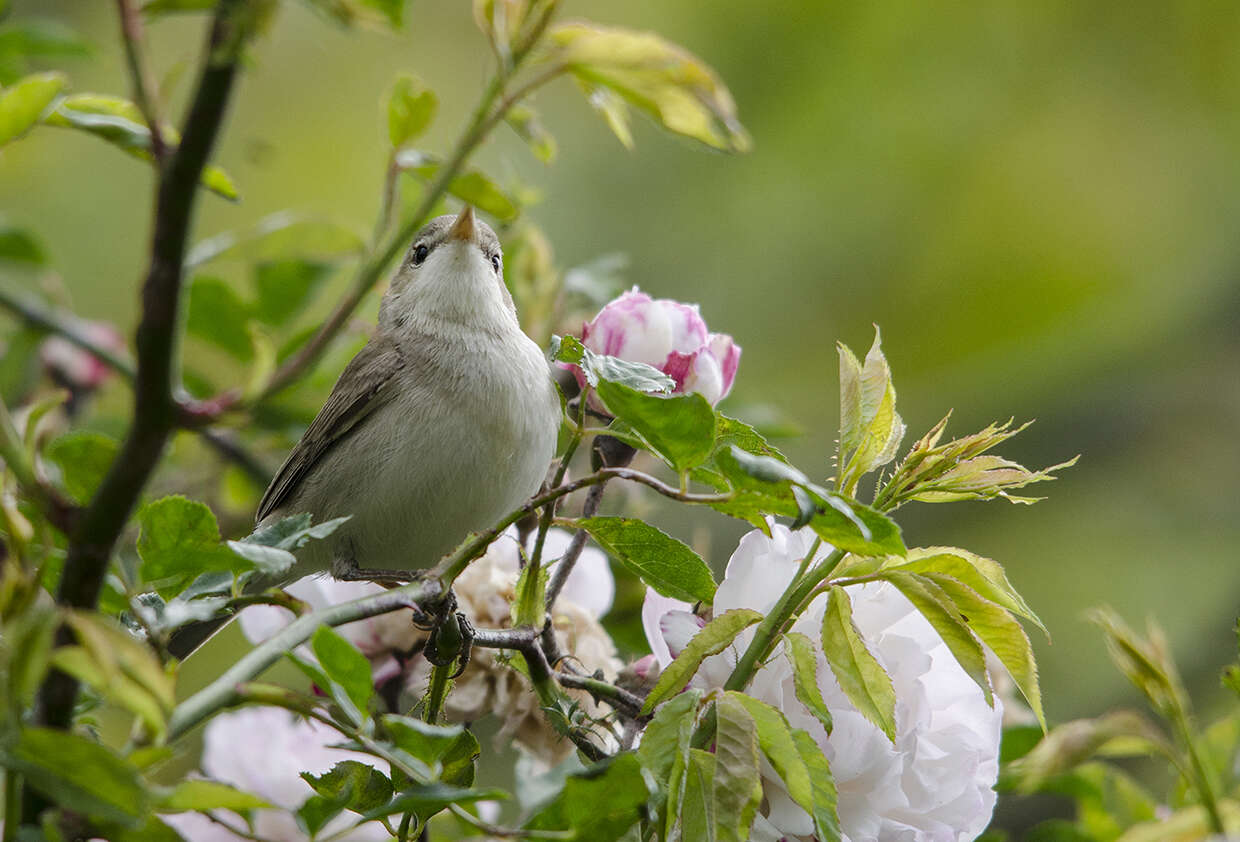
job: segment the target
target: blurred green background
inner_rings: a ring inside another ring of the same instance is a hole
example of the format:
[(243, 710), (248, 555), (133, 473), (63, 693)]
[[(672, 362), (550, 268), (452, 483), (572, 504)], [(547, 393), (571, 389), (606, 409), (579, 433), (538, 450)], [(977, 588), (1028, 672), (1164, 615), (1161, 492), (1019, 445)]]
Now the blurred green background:
[[(806, 434), (777, 442), (803, 469), (827, 475), (837, 426), (836, 339), (863, 353), (879, 323), (912, 439), (954, 407), (950, 432), (967, 433), (996, 418), (1039, 419), (1002, 452), (1034, 468), (1084, 454), (1061, 481), (1033, 489), (1050, 499), (1032, 508), (996, 503), (909, 507), (898, 513), (909, 545), (959, 545), (1000, 560), (1055, 636), (1037, 644), (1049, 714), (1055, 721), (1137, 701), (1106, 661), (1101, 638), (1081, 617), (1087, 607), (1108, 602), (1134, 622), (1157, 615), (1201, 704), (1218, 703), (1217, 669), (1232, 658), (1240, 576), (1240, 284), (1240, 5), (1216, 0), (1076, 3), (1065, 0), (957, 4), (740, 2), (564, 0), (565, 14), (657, 31), (713, 64), (730, 87), (755, 144), (751, 155), (715, 155), (639, 124), (636, 151), (623, 150), (569, 82), (557, 81), (535, 100), (561, 148), (557, 161), (544, 167), (505, 129), (475, 159), (492, 176), (535, 185), (545, 198), (527, 214), (546, 230), (562, 268), (618, 251), (631, 258), (626, 280), (654, 294), (699, 302), (712, 329), (731, 333), (745, 349), (730, 411), (773, 403)], [(203, 196), (196, 238), (244, 226), (283, 208), (314, 212), (368, 232), (377, 208), (387, 143), (381, 100), (396, 74), (413, 71), (440, 94), (440, 115), (422, 146), (441, 153), (458, 131), (491, 68), (466, 4), (413, 0), (403, 34), (345, 30), (288, 1), (243, 78), (217, 159), (241, 187), (241, 204)], [(0, 155), (2, 212), (42, 237), (78, 312), (133, 329), (151, 207), (150, 169), (83, 135), (41, 128)], [(88, 36), (94, 56), (64, 62), (74, 90), (129, 94), (112, 4), (61, 0), (15, 0), (12, 16), (56, 16)], [(202, 16), (181, 16), (154, 23), (148, 32), (157, 75), (174, 77), (178, 115), (200, 45)], [(666, 521), (682, 537), (707, 524), (715, 566), (723, 565), (740, 527), (699, 512), (693, 520)], [(99, 404), (100, 414), (125, 409), (120, 388)], [(323, 305), (347, 284), (348, 273), (337, 273)], [(324, 390), (342, 363), (326, 362)]]

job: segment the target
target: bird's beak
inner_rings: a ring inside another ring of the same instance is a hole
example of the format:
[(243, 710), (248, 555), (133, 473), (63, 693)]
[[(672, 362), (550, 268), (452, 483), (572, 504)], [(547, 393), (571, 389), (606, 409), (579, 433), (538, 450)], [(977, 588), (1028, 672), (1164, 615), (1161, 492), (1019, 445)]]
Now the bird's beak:
[(466, 204), (447, 234), (447, 240), (459, 240), (468, 242), (473, 240), (476, 228), (474, 213), (471, 205)]

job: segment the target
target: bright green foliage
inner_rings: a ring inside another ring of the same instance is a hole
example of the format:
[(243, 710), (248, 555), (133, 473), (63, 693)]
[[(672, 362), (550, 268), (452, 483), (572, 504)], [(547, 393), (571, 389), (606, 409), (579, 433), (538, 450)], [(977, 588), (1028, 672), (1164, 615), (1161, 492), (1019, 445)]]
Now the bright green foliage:
[[(662, 705), (646, 727), (637, 754), (643, 766), (662, 785), (667, 786), (673, 769), (679, 761), (683, 767), (696, 721), (696, 716), (702, 696), (702, 690), (691, 689), (674, 696)], [(660, 788), (660, 796), (665, 791)]]
[(813, 807), (809, 812), (814, 822), (817, 838), (822, 842), (840, 842), (841, 834), (837, 812), (838, 794), (827, 760), (819, 746), (806, 731), (799, 729), (792, 729), (792, 736), (798, 752), (805, 765), (810, 778), (813, 802)]
[(527, 564), (519, 573), (514, 592), (515, 597), (513, 602), (511, 616), (515, 626), (533, 626), (541, 623), (545, 615), (544, 602), (548, 577), (548, 569), (541, 565), (536, 569)]
[(157, 807), (160, 812), (178, 812), (192, 810), (223, 809), (238, 811), (260, 808), (270, 806), (265, 800), (255, 795), (243, 792), (220, 782), (203, 779), (189, 779), (178, 783), (171, 791), (160, 797)]
[(104, 698), (137, 716), (151, 734), (158, 736), (163, 734), (167, 717), (175, 703), (173, 676), (163, 668), (155, 654), (137, 638), (110, 620), (78, 612), (67, 619), (78, 641), (77, 645), (58, 647), (51, 655), (52, 664), (93, 688)]
[[(748, 838), (750, 827), (762, 797), (760, 778), (758, 730), (753, 717), (745, 705), (732, 694), (724, 694), (716, 703), (715, 765), (712, 796), (715, 837), (722, 841), (736, 840), (740, 842)], [(685, 839), (700, 838), (686, 833)], [(685, 791), (691, 791), (692, 778)]]
[(142, 560), (141, 573), (144, 581), (151, 585), (162, 597), (178, 593), (201, 574), (213, 572), (244, 573), (253, 568), (253, 563), (243, 558), (221, 541), (215, 516), (206, 505), (180, 496), (170, 496), (148, 503), (139, 513), (140, 532), (136, 548)]
[(895, 736), (895, 695), (890, 678), (868, 649), (853, 621), (851, 602), (846, 591), (839, 587), (831, 587), (824, 615), (821, 638), (823, 651), (841, 687), (855, 708), (881, 730), (894, 744)]
[(91, 499), (112, 463), (120, 445), (113, 439), (104, 435), (87, 431), (73, 431), (52, 441), (43, 451), (44, 458), (58, 466), (61, 484), (72, 500), (83, 505)]
[(284, 326), (300, 315), (313, 300), (332, 270), (330, 265), (322, 262), (295, 258), (259, 262), (255, 267), (254, 282), (256, 297), (253, 307), (255, 317), (266, 324), (275, 327)]
[(714, 596), (716, 586), (709, 567), (691, 548), (641, 520), (616, 517), (595, 517), (578, 521), (579, 527), (585, 529), (603, 549), (647, 584), (663, 595), (689, 602), (711, 602)]
[(432, 122), (438, 107), (438, 99), (434, 92), (426, 87), (419, 79), (410, 75), (399, 76), (393, 85), (388, 98), (388, 127), (390, 144), (395, 148), (402, 147), (421, 136)]
[(925, 577), (936, 585), (958, 610), (969, 628), (1000, 660), (1027, 701), (1042, 727), (1046, 727), (1036, 666), (1030, 642), (1021, 625), (1003, 608), (982, 598), (970, 588), (949, 576), (928, 572)]
[(988, 703), (993, 706), (993, 697), (985, 662), (985, 656), (980, 644), (971, 631), (961, 611), (935, 582), (920, 574), (890, 573), (885, 578), (897, 587), (932, 625), (966, 673), (982, 690)]
[(321, 775), (302, 773), (302, 778), (308, 782), (316, 794), (307, 799), (298, 812), (299, 817), (311, 834), (316, 833), (329, 821), (344, 810), (365, 814), (381, 809), (391, 801), (393, 794), (392, 782), (384, 774), (368, 764), (353, 760), (338, 762), (331, 770)]
[[(151, 135), (136, 105), (121, 97), (99, 94), (76, 94), (62, 98), (44, 119), (46, 125), (79, 130), (100, 138), (136, 158), (152, 162)], [(221, 197), (234, 201), (239, 199), (237, 188), (228, 174), (214, 165), (208, 165), (203, 171), (200, 184)], [(174, 145), (179, 142), (178, 132), (171, 126), (162, 126), (162, 135), (168, 143)]]
[(699, 394), (664, 397), (647, 394), (618, 383), (602, 380), (597, 385), (598, 394), (612, 414), (635, 432), (678, 473), (683, 473), (704, 463), (714, 449), (715, 416), (710, 404)]
[(980, 432), (939, 445), (948, 420), (947, 415), (914, 445), (876, 496), (876, 504), (885, 509), (893, 509), (908, 501), (931, 502), (952, 502), (964, 500), (984, 500), (1000, 497), (1015, 503), (1031, 504), (1039, 499), (1010, 495), (1009, 491), (1031, 484), (1055, 479), (1054, 472), (1075, 465), (1077, 458), (1037, 471), (1031, 471), (1016, 463), (985, 453), (1023, 430), (1028, 424), (1013, 428), (1011, 421), (990, 425)]
[(560, 794), (531, 818), (524, 827), (534, 830), (571, 830), (574, 834), (569, 838), (586, 842), (613, 842), (640, 819), (640, 811), (651, 793), (636, 754), (623, 753), (610, 760), (588, 768), (582, 772), (568, 777)]
[(742, 152), (750, 147), (750, 139), (738, 120), (733, 99), (713, 71), (692, 54), (652, 33), (581, 23), (568, 23), (555, 26), (550, 37), (558, 49), (551, 58), (566, 65), (593, 101), (599, 88), (615, 96), (605, 112), (612, 130), (626, 146), (633, 146), (624, 112), (625, 103), (646, 113), (668, 130), (725, 151)]
[(701, 629), (660, 675), (655, 686), (647, 696), (642, 709), (643, 714), (648, 713), (664, 699), (684, 687), (695, 674), (705, 658), (719, 653), (732, 644), (736, 637), (744, 630), (762, 619), (761, 613), (748, 609), (731, 609), (714, 618)]
[(138, 825), (150, 808), (150, 796), (136, 768), (110, 749), (79, 735), (46, 728), (23, 729), (16, 743), (0, 750), (0, 765), (24, 776), (27, 784), (70, 809), (96, 819), (131, 826)]
[(189, 301), (186, 328), (192, 334), (211, 343), (243, 362), (252, 360), (254, 352), (251, 335), (247, 327), (251, 314), (250, 306), (236, 293), (228, 282), (217, 277), (199, 276), (194, 278), (189, 287)]
[(896, 396), (889, 367), (881, 349), (881, 338), (876, 329), (875, 339), (863, 366), (846, 346), (839, 344), (840, 366), (840, 407), (841, 423), (838, 456), (840, 471), (836, 486), (846, 494), (853, 493), (861, 477), (893, 460), (906, 428), (895, 408)]
[(597, 387), (603, 380), (644, 393), (654, 392), (669, 393), (674, 386), (674, 381), (657, 369), (646, 364), (624, 360), (614, 357), (597, 354), (585, 347), (575, 336), (553, 337), (552, 346), (552, 359), (561, 362), (574, 364), (580, 368), (591, 387)]
[(31, 75), (0, 91), (0, 146), (23, 136), (43, 116), (49, 105), (66, 83), (63, 74), (53, 72)]
[[(490, 177), (476, 169), (466, 171), (450, 180), (447, 190), (455, 197), (505, 222), (515, 220), (521, 210), (518, 202), (498, 186)], [(424, 182), (435, 180), (441, 164), (440, 160), (431, 154), (412, 149), (403, 149), (396, 154), (394, 161), (401, 171), (409, 174)]]
[(1010, 583), (1000, 565), (994, 561), (957, 548), (928, 547), (909, 550), (906, 558), (889, 559), (882, 566), (883, 570), (914, 573), (934, 573), (951, 577), (959, 581), (987, 600), (997, 604), (1015, 614), (1031, 621), (1045, 633), (1045, 626)]
[(354, 645), (329, 627), (320, 627), (314, 634), (311, 641), (312, 648), (325, 674), (342, 687), (358, 710), (365, 713), (369, 706), (374, 690), (370, 663)]
[(817, 669), (818, 659), (814, 644), (806, 635), (795, 632), (789, 632), (784, 635), (786, 652), (793, 667), (795, 693), (797, 698), (822, 724), (829, 735), (833, 726), (831, 714), (822, 697)]

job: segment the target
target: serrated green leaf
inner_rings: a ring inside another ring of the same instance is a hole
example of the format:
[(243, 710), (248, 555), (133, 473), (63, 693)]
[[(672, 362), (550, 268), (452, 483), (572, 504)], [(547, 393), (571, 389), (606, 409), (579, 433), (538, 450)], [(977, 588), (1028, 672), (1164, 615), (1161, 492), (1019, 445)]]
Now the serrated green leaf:
[(635, 431), (677, 472), (685, 472), (705, 463), (715, 449), (715, 416), (709, 402), (698, 393), (667, 397), (647, 394), (614, 382), (601, 379), (596, 388), (597, 394), (613, 415)]
[(242, 540), (242, 542), (256, 544), (292, 551), (300, 548), (310, 540), (318, 540), (329, 536), (352, 516), (331, 519), (311, 526), (311, 515), (305, 512), (285, 517), (274, 523), (257, 530)]
[(922, 575), (939, 586), (951, 600), (976, 636), (996, 655), (1028, 702), (1042, 728), (1046, 729), (1036, 665), (1030, 642), (1022, 627), (1004, 608), (984, 599), (970, 588), (952, 577), (931, 572)]
[(712, 602), (716, 587), (710, 568), (691, 548), (641, 520), (617, 517), (594, 517), (579, 520), (576, 526), (587, 531), (604, 550), (650, 586), (663, 595), (689, 602)]
[[(154, 161), (151, 149), (151, 134), (137, 106), (124, 98), (100, 94), (76, 94), (61, 98), (44, 119), (44, 123), (50, 126), (76, 129), (93, 135), (115, 146), (131, 156), (149, 162)], [(237, 200), (238, 194), (231, 178), (219, 168), (208, 164), (203, 170), (199, 184), (229, 200)], [(174, 127), (162, 126), (162, 135), (171, 146), (181, 141)]]
[(572, 364), (579, 367), (590, 386), (597, 387), (600, 381), (609, 381), (643, 392), (670, 393), (675, 384), (672, 378), (650, 365), (595, 353), (583, 345), (580, 340), (573, 336), (553, 337), (551, 358), (556, 361)]
[(684, 790), (680, 804), (678, 820), (679, 839), (706, 842), (715, 842), (719, 841), (715, 799), (715, 785), (716, 756), (708, 751), (697, 749), (690, 749), (684, 775)]
[(216, 809), (225, 809), (235, 811), (263, 808), (273, 806), (264, 799), (256, 795), (238, 790), (229, 785), (215, 781), (202, 779), (189, 779), (178, 783), (171, 791), (159, 798), (155, 809), (160, 812), (177, 812)]
[(806, 731), (799, 729), (793, 729), (792, 734), (797, 750), (809, 773), (813, 795), (813, 809), (811, 813), (815, 826), (815, 833), (819, 842), (840, 842), (842, 836), (838, 817), (837, 804), (838, 800), (836, 786), (827, 760), (820, 747)]
[(310, 784), (316, 794), (348, 810), (359, 813), (366, 813), (384, 806), (393, 796), (393, 786), (387, 776), (372, 766), (355, 760), (345, 760), (337, 763), (327, 772), (321, 775), (302, 773), (301, 777)]
[(409, 75), (404, 75), (397, 78), (389, 93), (387, 110), (389, 139), (393, 148), (399, 148), (421, 136), (433, 121), (438, 105), (438, 99), (435, 93), (424, 85), (421, 80)]
[(813, 642), (805, 635), (795, 632), (789, 632), (784, 635), (788, 657), (793, 667), (794, 689), (797, 698), (813, 716), (819, 720), (827, 734), (831, 733), (833, 726), (831, 714), (823, 698), (817, 673), (818, 659)]
[(592, 842), (614, 842), (641, 818), (643, 809), (650, 795), (650, 790), (637, 757), (631, 752), (621, 754), (567, 777), (559, 795), (534, 815), (524, 826), (532, 830), (573, 830), (575, 839)]
[(985, 654), (961, 613), (938, 585), (921, 574), (914, 574), (884, 571), (882, 575), (899, 589), (930, 624), (943, 640), (964, 671), (982, 690), (988, 704), (993, 706), (993, 696), (985, 663)]
[(836, 343), (840, 361), (839, 371), (840, 385), (840, 428), (839, 451), (841, 456), (855, 451), (860, 442), (862, 432), (861, 421), (861, 364), (852, 351), (842, 343)]
[(417, 784), (398, 793), (393, 800), (384, 805), (364, 814), (364, 818), (373, 819), (408, 812), (417, 813), (424, 821), (451, 804), (465, 804), (483, 800), (501, 800), (510, 797), (504, 790), (493, 788), (466, 788), (443, 783)]
[(695, 689), (690, 689), (673, 697), (661, 706), (643, 732), (641, 744), (638, 749), (638, 755), (644, 767), (648, 769), (657, 781), (667, 780), (677, 754), (686, 751), (695, 724), (697, 709), (702, 697), (702, 691)]
[(24, 776), (26, 784), (65, 808), (99, 820), (130, 826), (138, 824), (149, 810), (150, 798), (137, 769), (110, 749), (76, 734), (48, 728), (26, 728), (21, 731), (15, 743), (0, 750), (0, 764)]
[(216, 517), (205, 504), (178, 496), (170, 496), (149, 503), (139, 511), (138, 520), (140, 528), (137, 549), (142, 560), (141, 571), (143, 581), (153, 586), (157, 593), (166, 598), (177, 593), (203, 573), (214, 572), (242, 573), (253, 569), (253, 563), (239, 556), (221, 542)]
[(732, 698), (744, 707), (753, 719), (761, 750), (787, 788), (788, 794), (797, 805), (812, 815), (814, 803), (813, 796), (813, 785), (807, 768), (794, 741), (789, 724), (781, 711), (752, 697), (730, 690), (726, 695)]
[(311, 639), (311, 647), (324, 672), (344, 689), (350, 699), (363, 715), (367, 711), (374, 689), (371, 666), (368, 660), (352, 643), (328, 626), (322, 626), (316, 630)]
[(231, 540), (226, 542), (227, 546), (238, 555), (254, 564), (255, 568), (266, 576), (275, 577), (282, 575), (292, 568), (296, 561), (296, 557), (289, 551), (273, 547), (264, 546), (259, 544)]
[(167, 712), (149, 692), (134, 680), (116, 670), (105, 670), (86, 648), (79, 646), (60, 646), (52, 652), (50, 664), (99, 693), (103, 698), (136, 716), (152, 735), (160, 736), (165, 732)]
[(79, 504), (85, 504), (91, 500), (119, 451), (119, 444), (116, 440), (98, 433), (83, 431), (73, 431), (54, 440), (43, 450), (43, 457), (59, 466), (61, 485), (72, 500)]
[(548, 567), (540, 565), (537, 570), (537, 575), (531, 576), (532, 566), (526, 565), (520, 571), (514, 591), (514, 598), (511, 608), (511, 615), (514, 626), (540, 626), (547, 613), (544, 602), (548, 577)]
[(615, 97), (651, 116), (667, 130), (724, 151), (740, 152), (749, 150), (750, 139), (738, 120), (731, 95), (712, 70), (697, 57), (653, 33), (582, 23), (565, 23), (552, 27), (548, 39), (559, 48), (554, 55), (580, 82), (593, 106), (601, 110), (620, 140), (631, 147), (631, 137), (622, 110), (610, 100)]
[(999, 563), (962, 549), (941, 547), (909, 549), (906, 559), (888, 559), (883, 568), (912, 573), (925, 573), (934, 572), (953, 577), (968, 586), (985, 599), (998, 604), (1012, 612), (1031, 621), (1049, 637), (1045, 626), (1011, 584)]
[(713, 784), (714, 824), (716, 838), (725, 842), (743, 842), (748, 838), (751, 825), (763, 795), (760, 773), (758, 733), (753, 716), (732, 694), (724, 694), (716, 703), (715, 767)]
[[(487, 213), (504, 222), (510, 222), (520, 214), (520, 207), (516, 200), (504, 191), (491, 179), (477, 169), (466, 171), (456, 176), (449, 185), (448, 192), (479, 210)], [(419, 150), (405, 149), (396, 155), (395, 160), (400, 169), (426, 182), (433, 181), (442, 163), (436, 158)]]
[(851, 602), (845, 589), (834, 585), (830, 590), (822, 626), (821, 641), (824, 653), (835, 677), (852, 705), (887, 736), (895, 744), (895, 694), (890, 677), (868, 649), (853, 621)]
[(64, 75), (56, 71), (29, 75), (0, 91), (0, 146), (17, 139), (23, 135), (40, 120), (66, 82)]
[(748, 609), (739, 608), (727, 611), (711, 620), (691, 639), (683, 650), (661, 674), (644, 702), (641, 712), (643, 716), (653, 710), (655, 706), (684, 687), (696, 673), (705, 657), (717, 654), (729, 646), (742, 631), (761, 620), (762, 616), (759, 612)]

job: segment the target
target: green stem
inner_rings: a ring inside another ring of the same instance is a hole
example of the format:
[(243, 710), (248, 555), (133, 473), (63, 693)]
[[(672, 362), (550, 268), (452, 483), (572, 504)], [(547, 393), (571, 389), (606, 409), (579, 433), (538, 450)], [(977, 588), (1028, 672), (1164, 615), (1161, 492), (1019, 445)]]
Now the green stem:
[(410, 828), (412, 823), (413, 813), (405, 813), (402, 818), (401, 822), (398, 829), (397, 838), (398, 842), (408, 842)]
[(436, 724), (441, 714), (453, 670), (457, 661), (454, 657), (447, 665), (433, 665), (422, 719), (429, 724)]
[[(806, 575), (793, 579), (770, 612), (759, 625), (751, 641), (725, 684), (725, 689), (742, 691), (753, 677), (757, 667), (769, 657), (786, 626), (812, 597), (817, 586), (832, 573), (845, 554), (843, 550), (836, 549)], [(807, 556), (811, 559), (821, 542), (816, 542), (813, 549)]]
[(176, 739), (216, 711), (237, 702), (239, 685), (251, 680), (276, 661), (286, 652), (307, 641), (320, 626), (337, 626), (360, 619), (410, 607), (416, 603), (434, 600), (443, 593), (435, 579), (426, 579), (390, 590), (326, 608), (300, 617), (246, 654), (210, 684), (177, 706), (169, 719), (168, 740)]
[(1201, 756), (1185, 711), (1177, 704), (1169, 718), (1183, 745), (1192, 769), (1192, 777), (1196, 779), (1195, 789), (1207, 814), (1211, 832), (1221, 837), (1227, 833), (1218, 804), (1218, 800), (1211, 777)]

